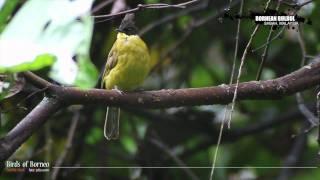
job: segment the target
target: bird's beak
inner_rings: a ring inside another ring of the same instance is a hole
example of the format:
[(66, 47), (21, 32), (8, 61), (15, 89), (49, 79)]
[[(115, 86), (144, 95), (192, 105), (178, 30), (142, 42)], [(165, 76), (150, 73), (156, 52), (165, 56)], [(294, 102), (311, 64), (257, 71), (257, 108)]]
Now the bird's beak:
[(115, 31), (119, 32), (123, 32), (118, 28), (116, 28)]

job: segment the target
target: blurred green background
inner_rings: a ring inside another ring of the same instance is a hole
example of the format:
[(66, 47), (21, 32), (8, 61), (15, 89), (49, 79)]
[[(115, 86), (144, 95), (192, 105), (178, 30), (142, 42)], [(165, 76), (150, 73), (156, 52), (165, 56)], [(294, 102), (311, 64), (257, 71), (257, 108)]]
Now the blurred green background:
[[(58, 112), (9, 159), (23, 161), (27, 160), (48, 161), (53, 167), (66, 148), (68, 133), (73, 123), (76, 128), (72, 142), (63, 161), (62, 166), (138, 167), (136, 168), (111, 168), (59, 169), (56, 179), (209, 179), (210, 168), (137, 168), (142, 167), (174, 166), (207, 167), (211, 166), (220, 124), (223, 118), (224, 106), (220, 105), (149, 110), (128, 108), (123, 111), (121, 118), (120, 140), (108, 141), (103, 137), (103, 126), (106, 107), (94, 105), (70, 106)], [(91, 16), (120, 11), (130, 7), (135, 8), (137, 4), (156, 3), (176, 4), (182, 2), (175, 0), (160, 1), (156, 0), (135, 1), (81, 0), (5, 0), (0, 2), (0, 72), (1, 138), (16, 125), (43, 98), (43, 92), (28, 96), (37, 90), (16, 73), (31, 70), (46, 79), (58, 84), (90, 88), (97, 87), (108, 53), (116, 37), (115, 29), (121, 21), (122, 16), (98, 19)], [(183, 9), (172, 8), (164, 9), (145, 9), (136, 13), (136, 21), (141, 36), (149, 46), (154, 68), (140, 89), (147, 90), (216, 86), (229, 83), (232, 66), (237, 26), (237, 20), (224, 17), (224, 9), (229, 6), (227, 1), (210, 1), (202, 0)], [(301, 130), (306, 121), (299, 111), (295, 95), (276, 100), (252, 100), (237, 102), (230, 129), (225, 129), (218, 156), (217, 166), (234, 167), (240, 168), (220, 168), (216, 170), (215, 179), (275, 179), (285, 176), (291, 179), (320, 179), (320, 169), (295, 169), (288, 174), (282, 168), (252, 168), (270, 166), (283, 166), (300, 142), (301, 152), (297, 153), (297, 160), (295, 166), (318, 166), (318, 158), (317, 129), (304, 134)], [(298, 42), (298, 29), (285, 29), (270, 45), (266, 63), (262, 73), (262, 80), (271, 79), (282, 76), (300, 68), (301, 56), (301, 49)], [(314, 1), (299, 10), (297, 14), (312, 19), (312, 25), (300, 24), (306, 47), (308, 64), (319, 53), (320, 47), (319, 39), (320, 25), (317, 20), (320, 16), (319, 1)], [(261, 26), (252, 43), (243, 68), (240, 82), (255, 80), (263, 50), (251, 51), (266, 43), (270, 26)], [(252, 20), (244, 19), (240, 28), (239, 41), (239, 51), (236, 66), (238, 70), (240, 57), (256, 24)], [(4, 172), (1, 179), (52, 179), (53, 168), (49, 173), (14, 173)], [(263, 11), (266, 1), (255, 0), (245, 1), (243, 12), (248, 15), (250, 11)], [(315, 111), (316, 88), (303, 92), (305, 104), (311, 111)], [(239, 10), (240, 0), (234, 0), (229, 14), (237, 14)], [(280, 11), (284, 12), (293, 7), (281, 3)], [(271, 1), (270, 8), (275, 8), (277, 1)], [(275, 30), (274, 36), (283, 29), (280, 27)]]

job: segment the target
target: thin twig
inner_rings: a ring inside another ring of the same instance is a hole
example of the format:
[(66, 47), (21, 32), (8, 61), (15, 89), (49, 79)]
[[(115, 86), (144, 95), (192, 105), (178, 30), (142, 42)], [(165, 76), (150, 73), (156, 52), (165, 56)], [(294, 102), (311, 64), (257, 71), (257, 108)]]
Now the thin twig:
[(151, 139), (150, 137), (150, 142), (154, 145), (156, 146), (164, 152), (173, 159), (174, 162), (181, 167), (185, 167), (181, 169), (191, 178), (189, 179), (195, 180), (199, 180), (199, 179), (187, 166), (180, 158), (173, 153), (172, 152), (165, 144), (158, 139), (153, 138)]
[[(210, 175), (210, 179), (213, 179), (216, 162), (218, 153), (218, 150), (221, 143), (223, 130), (225, 121), (226, 119), (229, 107), (229, 105), (226, 105), (225, 109), (224, 107), (224, 115), (223, 120), (221, 123), (218, 139), (212, 163), (212, 167)], [(240, 30), (241, 24), (241, 20), (240, 18), (238, 19), (237, 28), (235, 42), (235, 49), (234, 53), (232, 69), (230, 78), (229, 85), (233, 83), (233, 78), (234, 78), (236, 62), (237, 58), (239, 42)], [(241, 0), (241, 2), (239, 12), (239, 16), (242, 16), (243, 10), (244, 0)], [(232, 2), (232, 0), (230, 0), (229, 6), (229, 10)]]
[[(238, 86), (242, 72), (242, 68), (244, 64), (245, 59), (248, 52), (249, 48), (251, 45), (253, 38), (258, 30), (260, 26), (258, 23), (255, 28), (251, 35), (250, 34), (250, 38), (243, 53), (240, 64), (239, 68), (238, 73), (236, 84), (236, 88), (234, 94), (231, 107), (230, 113), (229, 113), (230, 115), (228, 119), (228, 128), (230, 128), (230, 124), (232, 117), (233, 112), (238, 91)], [(264, 9), (265, 12), (269, 7), (271, 0), (268, 0)]]
[(318, 124), (318, 135), (317, 139), (319, 148), (318, 155), (320, 155), (320, 89), (317, 94), (317, 107), (316, 105), (317, 110)]
[(302, 7), (310, 3), (312, 3), (312, 0), (308, 0), (310, 1), (306, 1), (299, 4), (296, 6)]
[[(229, 5), (227, 5), (217, 11), (216, 13), (213, 13), (204, 18), (197, 20), (195, 20), (192, 22), (190, 24), (186, 29), (182, 36), (161, 55), (161, 59), (163, 59), (165, 58), (177, 49), (191, 34), (195, 29), (200, 27), (208, 23), (212, 20), (218, 17), (222, 14), (225, 13), (225, 9), (229, 7)], [(241, 0), (235, 0), (231, 6), (232, 7), (238, 4)], [(159, 64), (155, 65), (158, 66), (159, 66)]]
[[(221, 143), (223, 130), (225, 119), (227, 117), (227, 113), (229, 113), (228, 124), (228, 128), (230, 128), (231, 118), (232, 120), (232, 114), (234, 109), (235, 103), (237, 97), (239, 81), (240, 81), (240, 77), (242, 72), (242, 68), (244, 63), (245, 58), (250, 46), (253, 39), (253, 38), (260, 27), (258, 23), (255, 28), (251, 35), (249, 40), (243, 53), (240, 64), (238, 72), (234, 94), (231, 105), (231, 108), (229, 112), (229, 105), (227, 105), (225, 109), (223, 123), (222, 121), (221, 126), (218, 139), (217, 148), (215, 152), (210, 177), (210, 179), (212, 179), (214, 175), (215, 163), (218, 153), (218, 147), (220, 144)], [(269, 4), (271, 0), (269, 0), (266, 4), (265, 11), (269, 6)]]
[[(242, 128), (232, 129), (226, 131), (224, 135), (223, 134), (224, 139), (223, 143), (231, 143), (243, 138), (247, 137), (251, 137), (264, 132), (273, 128), (279, 127), (281, 125), (290, 123), (291, 124), (297, 121), (300, 121), (304, 117), (296, 106), (285, 112), (282, 112), (271, 117), (253, 120), (257, 123), (250, 123), (246, 126)], [(215, 130), (212, 130), (210, 136), (210, 137), (204, 139), (200, 142), (194, 147), (183, 152), (180, 156), (182, 158), (186, 158), (206, 149), (211, 146), (217, 143), (214, 139), (219, 135)], [(316, 111), (315, 105), (309, 103), (308, 107), (314, 111)], [(158, 117), (159, 116), (154, 115), (154, 117)], [(198, 131), (203, 132), (201, 129)], [(166, 118), (169, 115), (165, 115)]]
[(161, 25), (171, 21), (184, 15), (201, 10), (207, 7), (208, 5), (208, 0), (203, 0), (203, 3), (199, 3), (198, 5), (194, 6), (192, 6), (184, 10), (178, 11), (172, 14), (170, 14), (162, 18), (151, 23), (144, 27), (139, 31), (139, 35), (142, 36), (146, 33), (155, 28)]
[(113, 5), (111, 9), (111, 10), (110, 14), (114, 14), (122, 11), (126, 9), (127, 5), (125, 0), (116, 0)]
[[(240, 34), (241, 20), (240, 18), (238, 19), (236, 35), (235, 40), (235, 48), (234, 52), (232, 68), (231, 75), (229, 82), (229, 84), (232, 84), (233, 82), (233, 78), (234, 78), (236, 62), (238, 53), (239, 40)], [(240, 6), (239, 12), (239, 16), (241, 17), (243, 12), (243, 8), (244, 0), (242, 0)], [(232, 1), (233, 0), (230, 0), (230, 5)]]
[(224, 126), (224, 125), (228, 110), (228, 106), (227, 105), (224, 109), (224, 114), (223, 121), (221, 123), (219, 132), (218, 139), (214, 154), (213, 158), (211, 171), (210, 174), (210, 180), (212, 180), (214, 176), (214, 172), (216, 164), (218, 153), (219, 147), (221, 143), (222, 137)]
[(306, 58), (307, 52), (305, 42), (303, 37), (302, 30), (301, 26), (299, 24), (298, 35), (298, 40), (301, 51), (301, 60), (300, 67), (304, 66)]
[(12, 106), (14, 107), (11, 107), (3, 111), (2, 112), (0, 108), (0, 112), (2, 113), (7, 113), (11, 111), (11, 112), (16, 110), (16, 108), (24, 108), (22, 109), (27, 110), (27, 108), (23, 107), (21, 107), (21, 103), (24, 102), (33, 96), (41, 92), (45, 92), (48, 88), (49, 87), (45, 87), (41, 89), (38, 89), (35, 91), (31, 93), (27, 96), (24, 98), (20, 100), (16, 103), (14, 103), (16, 104)]
[(230, 115), (228, 119), (228, 128), (230, 128), (230, 124), (232, 117), (232, 115), (234, 110), (235, 102), (237, 97), (238, 91), (238, 86), (240, 81), (241, 73), (242, 75), (242, 70), (247, 53), (254, 37), (260, 26), (258, 25), (257, 24), (253, 32), (250, 36), (250, 38), (243, 53), (240, 63), (239, 70), (238, 69), (238, 74), (236, 82), (235, 90), (232, 102), (231, 101), (231, 106)]
[[(113, 4), (112, 8), (111, 9), (110, 14), (114, 14), (119, 12), (125, 9), (126, 9), (126, 5), (125, 0), (116, 0)], [(114, 19), (114, 17), (108, 17), (110, 18), (98, 19), (100, 20), (95, 20), (95, 24), (104, 22), (108, 21), (112, 19)]]
[(107, 6), (113, 2), (115, 1), (113, 0), (106, 0), (102, 2), (94, 7), (91, 12), (92, 14), (98, 11)]
[[(296, 93), (296, 98), (298, 105), (299, 108), (301, 112), (305, 117), (306, 119), (311, 125), (310, 129), (311, 129), (319, 124), (317, 124), (317, 119), (309, 109), (305, 106), (303, 98), (300, 92)], [(307, 55), (306, 49), (305, 42), (304, 42), (302, 30), (301, 26), (299, 26), (298, 40), (301, 51), (301, 63), (300, 65), (301, 67), (305, 65), (306, 57), (306, 53)]]
[[(304, 147), (306, 146), (307, 136), (306, 134), (302, 134), (302, 135), (297, 137), (289, 154), (286, 158), (285, 162), (283, 163), (283, 167), (296, 167), (303, 153)], [(289, 180), (292, 176), (294, 172), (292, 168), (283, 168), (280, 173), (279, 177), (276, 179), (281, 180)], [(303, 129), (305, 129), (308, 127), (308, 123), (304, 122)]]
[(268, 41), (263, 44), (260, 46), (250, 51), (252, 52), (252, 53), (257, 51), (261, 49), (269, 44), (273, 41), (278, 39), (279, 36), (281, 36), (285, 29), (285, 27), (282, 27), (280, 31), (268, 42)]
[[(257, 82), (258, 81), (260, 80), (261, 76), (265, 63), (268, 54), (271, 37), (274, 31), (274, 26), (273, 24), (270, 28), (269, 33), (267, 39), (267, 43), (261, 56), (261, 60), (258, 70), (256, 78)], [(280, 6), (280, 0), (279, 0), (276, 7), (276, 11), (278, 11)]]
[(228, 9), (226, 9), (228, 12), (231, 8), (232, 0), (229, 0), (229, 5)]
[[(45, 150), (45, 159), (47, 162), (51, 162), (52, 160), (52, 147), (53, 141), (51, 131), (51, 124), (49, 121), (45, 126), (45, 137), (46, 141)], [(49, 180), (50, 179), (50, 175), (51, 174), (47, 173), (45, 175), (45, 180)]]
[[(75, 132), (76, 132), (76, 128), (80, 118), (80, 114), (79, 110), (75, 110), (71, 123), (68, 133), (67, 140), (65, 144), (65, 148), (64, 149), (58, 158), (55, 164), (56, 167), (60, 167), (63, 163), (68, 153), (72, 146)], [(57, 179), (59, 172), (60, 168), (55, 168), (52, 173), (51, 178), (52, 179), (54, 180)]]
[[(277, 39), (278, 39), (278, 37), (282, 34), (285, 29), (285, 27), (281, 27), (283, 28), (278, 32), (278, 34), (273, 37), (269, 42), (269, 43), (267, 42), (260, 46), (255, 49), (254, 49), (250, 52), (255, 52), (260, 49), (264, 47), (273, 41)], [(299, 9), (304, 6), (312, 2), (312, 0), (304, 2), (305, 3), (299, 4), (291, 4), (284, 1), (282, 1), (276, 0), (279, 2), (283, 4), (291, 6), (295, 6), (300, 7), (297, 9)]]
[(283, 1), (284, 0), (280, 0), (281, 3), (286, 5), (289, 6), (293, 7), (294, 8), (299, 9), (304, 6), (308, 4), (314, 2), (311, 0), (300, 3), (296, 3), (292, 2), (294, 3)]
[(137, 11), (145, 9), (155, 9), (172, 8), (185, 8), (189, 5), (197, 2), (200, 0), (191, 0), (186, 2), (172, 5), (163, 3), (147, 4), (138, 4), (136, 8), (131, 9), (123, 11), (117, 13), (104, 15), (99, 15), (93, 16), (91, 17), (98, 18), (106, 18), (113, 17), (129, 13), (137, 12)]
[(267, 39), (267, 43), (261, 56), (261, 60), (260, 64), (258, 68), (258, 71), (256, 77), (256, 81), (259, 81), (261, 77), (262, 72), (265, 64), (265, 60), (266, 61), (270, 45), (270, 41), (273, 31), (273, 25), (270, 29)]
[[(164, 59), (177, 49), (187, 38), (192, 32), (194, 27), (192, 24), (190, 27), (186, 29), (186, 30), (183, 34), (175, 43), (170, 46), (169, 47), (165, 52), (160, 55), (160, 59)], [(161, 62), (155, 66), (155, 68), (159, 66)]]
[(317, 117), (305, 106), (304, 100), (300, 92), (296, 93), (296, 99), (298, 106), (299, 109), (304, 116), (308, 121), (310, 123), (311, 127), (317, 126), (318, 125), (317, 121)]

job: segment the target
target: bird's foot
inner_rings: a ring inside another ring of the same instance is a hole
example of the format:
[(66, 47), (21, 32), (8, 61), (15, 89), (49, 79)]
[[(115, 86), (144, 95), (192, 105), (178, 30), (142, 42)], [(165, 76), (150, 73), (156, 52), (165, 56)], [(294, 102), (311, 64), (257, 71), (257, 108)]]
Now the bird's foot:
[(124, 92), (120, 90), (116, 85), (115, 88), (112, 90), (115, 90), (118, 94), (123, 95), (124, 93)]

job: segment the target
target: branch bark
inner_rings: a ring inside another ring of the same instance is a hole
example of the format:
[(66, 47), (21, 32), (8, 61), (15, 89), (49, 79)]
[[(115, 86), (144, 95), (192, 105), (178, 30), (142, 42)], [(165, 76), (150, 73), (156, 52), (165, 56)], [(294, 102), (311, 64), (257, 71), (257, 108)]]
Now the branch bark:
[[(99, 104), (111, 106), (124, 106), (150, 108), (164, 108), (182, 106), (211, 105), (209, 104), (226, 104), (231, 102), (235, 91), (235, 84), (231, 85), (222, 85), (214, 87), (175, 89), (170, 89), (154, 91), (133, 92), (120, 94), (119, 92), (112, 90), (102, 90), (100, 89), (84, 90), (78, 88), (68, 87), (52, 86), (47, 89), (62, 101), (68, 104)], [(254, 81), (239, 83), (237, 100), (262, 99), (276, 99), (296, 93), (317, 85), (320, 83), (320, 62), (305, 66), (300, 69), (285, 76), (276, 79), (263, 81)]]
[(45, 97), (32, 111), (13, 128), (4, 138), (0, 139), (0, 151), (1, 171), (4, 167), (4, 161), (8, 159), (20, 146), (23, 143), (40, 127), (47, 121), (49, 117), (55, 113), (60, 107), (61, 109), (61, 104), (57, 99)]
[[(174, 90), (172, 89), (164, 90), (126, 93), (121, 94), (113, 90), (103, 90), (99, 89), (83, 90), (78, 88), (57, 86), (29, 72), (23, 74), (30, 83), (39, 88), (45, 88), (47, 93), (45, 98), (19, 123), (7, 134), (4, 138), (0, 139), (0, 157), (2, 168), (4, 167), (4, 161), (10, 157), (26, 140), (58, 110), (66, 105), (79, 104), (96, 104), (125, 107), (123, 106), (150, 108), (160, 108), (182, 106), (189, 106), (213, 104), (226, 104), (232, 101), (235, 85), (222, 85), (214, 87), (179, 89)], [(303, 67), (300, 69), (285, 76), (273, 80), (261, 81), (255, 81), (240, 83), (238, 89), (238, 100), (259, 99), (274, 99), (293, 94), (298, 92), (320, 84), (320, 61)]]
[(33, 85), (37, 87), (43, 89), (41, 88), (45, 88), (51, 86), (52, 84), (44, 79), (36, 75), (31, 72), (28, 71), (26, 72), (21, 73), (28, 81), (29, 82)]

